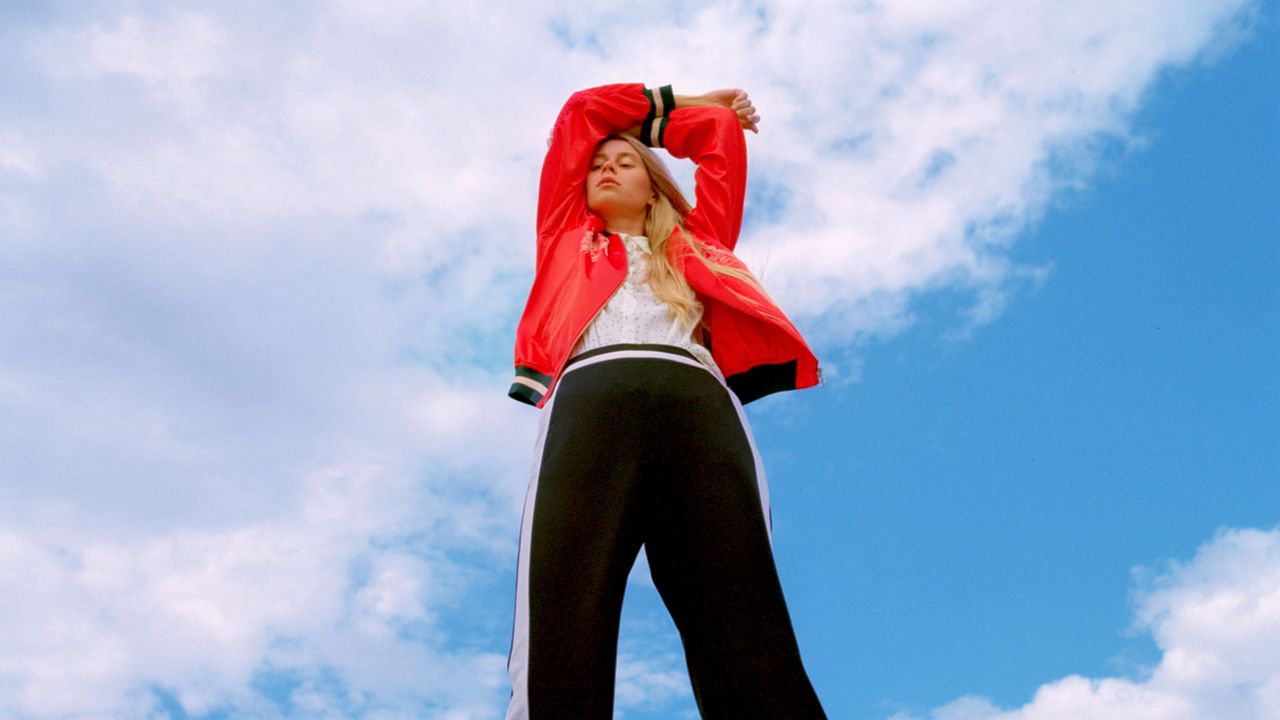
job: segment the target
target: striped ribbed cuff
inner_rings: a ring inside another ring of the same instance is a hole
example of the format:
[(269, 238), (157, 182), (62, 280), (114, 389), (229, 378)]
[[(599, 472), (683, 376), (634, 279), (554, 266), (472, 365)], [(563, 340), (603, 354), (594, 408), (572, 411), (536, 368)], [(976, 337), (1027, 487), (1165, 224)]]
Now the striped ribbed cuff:
[(530, 368), (518, 365), (515, 369), (515, 376), (512, 384), (508, 392), (508, 397), (536, 406), (546, 394), (553, 376), (535, 371)]
[(667, 121), (667, 116), (675, 107), (674, 95), (670, 84), (659, 87), (656, 96), (653, 90), (645, 88), (644, 93), (649, 103), (649, 110), (641, 126), (640, 139), (648, 147), (662, 147)]

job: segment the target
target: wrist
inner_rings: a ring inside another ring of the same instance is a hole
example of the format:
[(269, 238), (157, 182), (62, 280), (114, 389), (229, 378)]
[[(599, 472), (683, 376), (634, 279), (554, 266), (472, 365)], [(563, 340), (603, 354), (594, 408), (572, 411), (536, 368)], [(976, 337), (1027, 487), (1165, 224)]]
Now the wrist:
[(675, 107), (691, 107), (704, 106), (709, 104), (704, 95), (674, 95), (674, 103)]

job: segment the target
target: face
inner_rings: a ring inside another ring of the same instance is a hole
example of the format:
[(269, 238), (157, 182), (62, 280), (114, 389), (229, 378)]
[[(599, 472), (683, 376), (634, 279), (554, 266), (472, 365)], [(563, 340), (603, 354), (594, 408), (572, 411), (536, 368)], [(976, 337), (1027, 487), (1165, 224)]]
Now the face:
[(605, 216), (643, 214), (647, 209), (653, 190), (649, 175), (640, 158), (632, 146), (624, 140), (613, 139), (605, 142), (598, 147), (592, 159), (586, 182), (587, 205), (593, 211)]

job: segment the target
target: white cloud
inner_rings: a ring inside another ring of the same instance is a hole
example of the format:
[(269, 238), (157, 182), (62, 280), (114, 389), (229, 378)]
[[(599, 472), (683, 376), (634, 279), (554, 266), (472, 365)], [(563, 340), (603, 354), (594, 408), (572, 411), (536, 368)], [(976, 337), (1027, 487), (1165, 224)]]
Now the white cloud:
[[(694, 705), (682, 647), (669, 617), (656, 615), (651, 612), (624, 613), (619, 636), (619, 650), (616, 670), (615, 707), (624, 718), (628, 710), (645, 711), (665, 711), (670, 716), (675, 702), (686, 708)], [(634, 588), (629, 592), (642, 591), (652, 605), (659, 597), (649, 582), (647, 588)], [(647, 581), (647, 565), (644, 570)]]
[[(867, 13), (821, 14), (786, 7), (748, 40), (766, 71), (759, 93), (762, 109), (780, 108), (753, 149), (754, 176), (785, 185), (792, 204), (775, 223), (751, 228), (757, 248), (767, 244), (775, 292), (803, 316), (813, 316), (826, 337), (849, 339), (843, 329), (864, 330), (843, 316), (833, 326), (815, 317), (880, 291), (905, 296), (941, 284), (975, 292), (979, 305), (991, 306), (992, 295), (1016, 290), (1024, 270), (1008, 263), (1003, 252), (1027, 223), (1035, 221), (1054, 192), (1086, 181), (1095, 165), (1099, 134), (1139, 145), (1128, 124), (1143, 92), (1164, 66), (1188, 62), (1241, 3), (1180, 7), (1173, 17), (1150, 15), (1155, 6), (1042, 3), (952, 3), (943, 11), (930, 4), (891, 3)], [(994, 315), (978, 309), (971, 322), (988, 322)]]
[(263, 6), (248, 14), (206, 5), (199, 10), (107, 2), (85, 11), (69, 6), (6, 27), (0, 90), (0, 440), (0, 573), (13, 580), (0, 593), (0, 714), (140, 717), (154, 711), (158, 689), (193, 711), (226, 705), (258, 718), (286, 712), (258, 680), (277, 676), (299, 715), (489, 717), (500, 703), (508, 595), (489, 586), (510, 569), (536, 414), (505, 398), (512, 329), (531, 275), (533, 194), (546, 132), (563, 98), (579, 87), (622, 79), (674, 83), (679, 92), (745, 84), (766, 117), (759, 137), (752, 136), (751, 220), (741, 250), (829, 353), (909, 327), (919, 294), (954, 289), (976, 298), (962, 324), (991, 322), (1023, 283), (1040, 281), (1047, 270), (1011, 262), (1006, 247), (1061, 189), (1086, 182), (1096, 161), (1098, 132), (1134, 141), (1128, 119), (1159, 72), (1240, 39), (1222, 29), (1248, 2), (1153, 3), (999, 3), (903, 4), (848, 10), (845, 5), (715, 3), (695, 9), (673, 2), (643, 23), (585, 2), (570, 5), (401, 3)]
[[(451, 537), (443, 523), (422, 522), (418, 508), (438, 500), (404, 477), (372, 467), (319, 472), (303, 482), (300, 504), (263, 521), (220, 530), (190, 530), (134, 539), (77, 537), (71, 529), (44, 527), (39, 538), (9, 531), (0, 536), (0, 563), (9, 578), (0, 594), (0, 642), (6, 649), (0, 668), (6, 687), (6, 710), (36, 716), (87, 716), (134, 707), (152, 686), (166, 688), (189, 713), (198, 714), (226, 706), (254, 717), (265, 700), (250, 691), (255, 677), (267, 671), (319, 678), (336, 670), (346, 695), (368, 694), (367, 708), (447, 707), (454, 703), (492, 705), (499, 696), (496, 672), (506, 661), (493, 652), (451, 652), (439, 614), (461, 603), (470, 583), (448, 555), (448, 541), (419, 549), (405, 534), (433, 531)], [(467, 674), (482, 668), (480, 679)]]
[(668, 655), (657, 657), (637, 657), (621, 652), (618, 658), (615, 695), (615, 704), (620, 710), (654, 708), (661, 708), (670, 701), (677, 699), (687, 699), (690, 695), (689, 682), (683, 659), (680, 655)]
[[(1135, 627), (1150, 632), (1162, 654), (1159, 663), (1142, 678), (1090, 678), (1072, 676), (1040, 686), (1031, 702), (1019, 708), (1004, 711), (982, 697), (965, 697), (929, 712), (928, 720), (1263, 720), (1280, 717), (1280, 530), (1224, 530), (1199, 550), (1191, 562), (1172, 565), (1141, 588), (1136, 605)], [(899, 714), (895, 720), (911, 720)]]

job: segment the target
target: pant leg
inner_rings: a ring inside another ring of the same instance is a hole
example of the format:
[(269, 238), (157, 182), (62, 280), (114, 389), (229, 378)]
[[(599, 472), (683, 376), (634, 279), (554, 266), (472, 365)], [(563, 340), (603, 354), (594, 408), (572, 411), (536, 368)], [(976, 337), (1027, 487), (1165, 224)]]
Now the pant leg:
[(627, 388), (616, 378), (616, 369), (605, 363), (566, 374), (544, 413), (544, 426), (540, 436), (541, 453), (530, 481), (521, 536), (520, 564), (517, 580), (517, 609), (509, 669), (513, 690), (507, 720), (612, 719), (619, 620), (627, 577), (641, 546), (641, 516), (635, 511), (638, 438), (635, 433), (636, 418), (628, 410)]
[(703, 718), (826, 718), (804, 669), (772, 556), (766, 490), (741, 407), (718, 380), (702, 369), (671, 363), (672, 376), (663, 380), (680, 390), (680, 396), (668, 399), (661, 429), (653, 435), (653, 444), (666, 450), (652, 456), (644, 471), (653, 482), (647, 499), (645, 547), (653, 579), (681, 634), (696, 699)]

